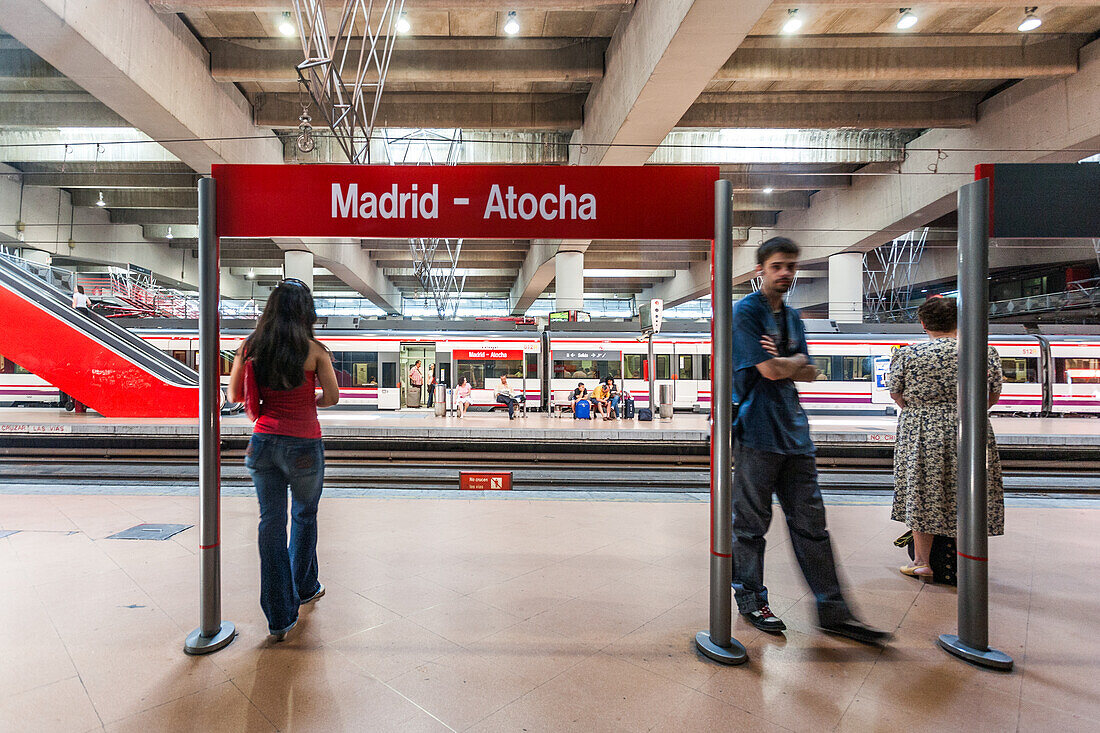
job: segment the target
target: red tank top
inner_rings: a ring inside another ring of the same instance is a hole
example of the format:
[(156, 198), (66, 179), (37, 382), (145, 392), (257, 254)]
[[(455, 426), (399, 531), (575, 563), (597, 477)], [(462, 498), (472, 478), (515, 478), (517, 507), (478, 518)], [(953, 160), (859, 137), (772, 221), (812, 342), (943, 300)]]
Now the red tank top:
[(261, 403), (260, 416), (254, 426), (254, 432), (304, 438), (321, 438), (322, 434), (317, 414), (315, 391), (317, 382), (315, 371), (305, 371), (305, 380), (300, 386), (287, 390), (260, 388)]

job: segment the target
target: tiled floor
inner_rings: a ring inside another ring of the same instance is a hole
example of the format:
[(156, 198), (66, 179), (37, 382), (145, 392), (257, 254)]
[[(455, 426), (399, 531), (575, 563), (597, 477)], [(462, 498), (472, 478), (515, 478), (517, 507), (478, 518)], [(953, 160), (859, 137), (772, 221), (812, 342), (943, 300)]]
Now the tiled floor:
[(775, 521), (766, 569), (775, 607), (791, 627), (785, 637), (766, 636), (735, 620), (734, 633), (749, 647), (750, 663), (738, 668), (718, 667), (695, 654), (692, 636), (707, 623), (707, 507), (699, 503), (462, 499), (329, 499), (321, 502), (321, 569), (328, 595), (306, 610), (289, 641), (271, 645), (257, 600), (256, 509), (253, 499), (233, 498), (223, 501), (223, 615), (237, 624), (241, 635), (227, 650), (195, 659), (181, 652), (183, 637), (197, 624), (196, 530), (163, 542), (109, 540), (104, 537), (139, 522), (192, 522), (197, 502), (184, 496), (0, 496), (0, 530), (21, 530), (0, 540), (0, 730), (5, 731), (633, 731), (910, 730), (1100, 731), (1100, 648), (1099, 509), (1082, 506), (1009, 509), (1009, 536), (992, 541), (991, 641), (1018, 661), (1014, 674), (998, 674), (964, 665), (933, 645), (937, 633), (954, 630), (955, 592), (943, 587), (923, 587), (895, 572), (903, 556), (890, 542), (899, 531), (884, 506), (829, 506), (829, 520), (850, 593), (866, 620), (897, 631), (893, 645), (881, 651), (819, 634), (781, 522)]

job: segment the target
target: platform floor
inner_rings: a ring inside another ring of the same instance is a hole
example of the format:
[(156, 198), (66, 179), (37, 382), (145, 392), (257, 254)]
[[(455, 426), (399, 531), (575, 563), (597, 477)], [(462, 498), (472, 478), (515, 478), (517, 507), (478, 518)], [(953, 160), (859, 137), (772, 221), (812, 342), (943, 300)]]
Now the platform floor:
[(1009, 509), (1006, 537), (991, 540), (991, 642), (1018, 662), (1012, 675), (980, 670), (949, 657), (933, 643), (937, 633), (954, 630), (956, 594), (950, 587), (924, 586), (895, 572), (904, 555), (890, 543), (900, 530), (883, 505), (830, 505), (827, 515), (851, 598), (867, 621), (897, 631), (894, 642), (883, 651), (816, 633), (812, 608), (780, 520), (773, 523), (766, 568), (774, 607), (791, 627), (784, 637), (767, 636), (736, 619), (733, 631), (749, 648), (751, 662), (735, 669), (716, 666), (695, 654), (692, 636), (707, 624), (707, 505), (698, 503), (410, 498), (325, 499), (320, 508), (320, 568), (328, 595), (306, 610), (288, 642), (272, 645), (258, 604), (255, 500), (223, 499), (223, 607), (241, 635), (229, 648), (208, 657), (185, 657), (181, 641), (197, 623), (196, 529), (162, 542), (104, 539), (138, 522), (193, 522), (195, 499), (165, 496), (2, 496), (0, 530), (20, 530), (0, 540), (0, 731), (707, 731), (1087, 731), (1100, 730), (1100, 595), (1096, 504)]
[[(334, 438), (362, 436), (365, 432), (378, 437), (414, 439), (427, 436), (507, 438), (511, 436), (551, 440), (649, 440), (675, 442), (709, 441), (710, 428), (706, 414), (678, 413), (670, 420), (649, 421), (559, 418), (536, 412), (510, 421), (504, 412), (472, 413), (461, 419), (454, 416), (438, 417), (428, 410), (395, 412), (336, 410), (319, 412), (324, 435)], [(52, 408), (0, 408), (0, 435), (36, 433), (53, 434), (197, 436), (197, 421), (161, 419), (106, 418), (95, 414), (79, 415)], [(1001, 445), (1100, 446), (1100, 418), (1032, 418), (996, 417), (991, 421)], [(895, 437), (897, 418), (865, 416), (810, 416), (812, 436), (818, 443), (892, 443)], [(251, 424), (244, 415), (222, 416), (222, 435), (243, 437), (251, 432)]]

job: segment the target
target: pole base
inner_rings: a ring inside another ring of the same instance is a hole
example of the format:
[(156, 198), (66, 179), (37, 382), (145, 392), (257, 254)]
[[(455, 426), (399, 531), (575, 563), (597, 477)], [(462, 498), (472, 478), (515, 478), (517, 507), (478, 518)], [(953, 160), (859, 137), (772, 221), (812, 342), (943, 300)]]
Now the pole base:
[(237, 634), (234, 623), (223, 621), (218, 633), (211, 637), (202, 636), (202, 631), (199, 627), (190, 633), (185, 641), (184, 650), (187, 655), (199, 655), (212, 653), (220, 650), (229, 645), (235, 638)]
[(749, 659), (745, 647), (736, 640), (731, 638), (731, 647), (718, 646), (712, 642), (709, 631), (701, 631), (696, 634), (695, 641), (698, 650), (707, 657), (719, 663), (733, 666), (743, 664)]
[(961, 641), (957, 635), (951, 634), (943, 634), (938, 637), (938, 645), (951, 654), (976, 665), (1002, 671), (1011, 671), (1013, 667), (1013, 659), (1005, 653), (995, 649), (981, 650), (970, 647)]

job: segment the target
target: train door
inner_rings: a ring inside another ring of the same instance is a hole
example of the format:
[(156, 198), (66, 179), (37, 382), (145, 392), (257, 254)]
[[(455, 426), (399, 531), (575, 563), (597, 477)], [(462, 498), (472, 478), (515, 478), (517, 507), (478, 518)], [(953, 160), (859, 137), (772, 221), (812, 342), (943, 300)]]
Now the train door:
[[(435, 351), (435, 343), (416, 343), (402, 343), (399, 358), (400, 378), (403, 388), (401, 392), (402, 407), (408, 407), (411, 403), (413, 407), (427, 407), (427, 388), (430, 381), (431, 368), (435, 365), (436, 358)], [(422, 384), (419, 390), (415, 390), (409, 379), (410, 372), (418, 360), (422, 377)]]
[(673, 345), (673, 353), (675, 364), (672, 375), (675, 384), (674, 405), (683, 408), (694, 408), (698, 403), (698, 385), (696, 375), (696, 366), (697, 356), (694, 352), (694, 345), (683, 343)]

